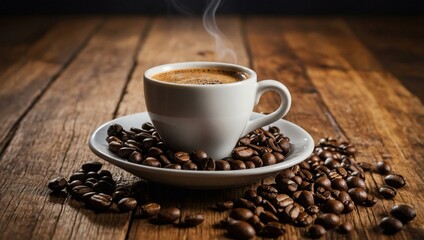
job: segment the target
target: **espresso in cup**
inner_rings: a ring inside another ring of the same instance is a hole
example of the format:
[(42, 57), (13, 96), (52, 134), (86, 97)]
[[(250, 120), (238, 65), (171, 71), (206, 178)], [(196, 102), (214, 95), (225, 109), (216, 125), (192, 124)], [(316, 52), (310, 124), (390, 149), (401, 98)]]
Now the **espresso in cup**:
[(239, 71), (235, 71), (223, 69), (211, 68), (191, 68), (189, 69), (182, 69), (164, 72), (157, 74), (152, 76), (152, 78), (157, 80), (171, 83), (182, 84), (208, 85), (220, 84), (233, 83), (248, 79), (249, 75), (246, 73)]

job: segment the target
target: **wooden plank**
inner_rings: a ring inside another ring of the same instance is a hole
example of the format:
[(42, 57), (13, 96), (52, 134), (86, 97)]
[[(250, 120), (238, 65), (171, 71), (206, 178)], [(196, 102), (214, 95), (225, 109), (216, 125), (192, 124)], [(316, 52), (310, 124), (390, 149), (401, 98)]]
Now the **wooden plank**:
[(15, 61), (2, 72), (0, 74), (0, 119), (2, 123), (0, 126), (0, 155), (10, 139), (13, 135), (20, 120), (37, 100), (48, 86), (74, 56), (90, 35), (99, 23), (100, 18), (86, 18), (82, 19), (66, 20), (59, 23), (40, 39), (33, 44), (27, 51), (23, 57)]
[[(147, 68), (160, 64), (181, 61), (216, 61), (214, 53), (214, 42), (204, 29), (201, 20), (197, 18), (175, 18), (171, 20), (163, 18), (156, 18), (138, 57), (138, 62), (131, 80), (128, 85), (128, 90), (121, 103), (117, 115), (123, 115), (147, 110), (145, 108), (142, 81), (142, 75)], [(170, 187), (153, 185), (152, 198), (159, 202), (164, 206), (176, 206), (181, 208), (183, 212), (199, 212), (203, 214), (206, 221), (196, 228), (178, 228), (168, 225), (151, 225), (147, 220), (133, 219), (128, 237), (130, 239), (221, 239), (226, 232), (213, 226), (226, 217), (227, 213), (214, 212), (211, 209), (217, 201), (239, 197), (250, 187), (215, 191), (200, 191), (177, 189)], [(248, 57), (244, 48), (241, 30), (241, 22), (239, 18), (225, 18), (221, 29), (233, 44), (240, 65), (248, 65)]]
[[(141, 34), (146, 25), (146, 18), (126, 17), (108, 20), (90, 40), (82, 51), (53, 83), (22, 121), (0, 162), (1, 186), (0, 205), (4, 208), (0, 214), (0, 239), (124, 239), (128, 228), (129, 214), (96, 214), (81, 207), (74, 199), (49, 196), (49, 191), (46, 187), (47, 181), (57, 175), (69, 176), (71, 172), (77, 170), (82, 163), (94, 158), (87, 145), (87, 139), (92, 130), (103, 122), (111, 118), (115, 107), (119, 100), (129, 73), (134, 63), (134, 55), (141, 38)], [(52, 61), (63, 57), (47, 54), (40, 57)], [(60, 30), (63, 37), (74, 28)], [(119, 173), (119, 170), (108, 165), (105, 167)]]
[[(327, 20), (314, 19), (315, 21), (292, 20), (284, 21), (283, 29), (290, 26), (290, 30), (284, 34), (289, 44), (293, 48), (300, 59), (304, 61), (311, 80), (318, 90), (324, 102), (349, 140), (356, 144), (360, 152), (357, 160), (373, 163), (379, 160), (387, 158), (387, 153), (391, 156), (389, 160), (395, 172), (403, 174), (407, 179), (411, 179), (407, 187), (400, 189), (396, 198), (391, 201), (381, 201), (374, 207), (369, 209), (359, 208), (359, 215), (353, 215), (353, 221), (367, 230), (363, 233), (359, 232), (359, 238), (384, 238), (381, 234), (373, 230), (382, 216), (387, 214), (395, 203), (404, 203), (412, 205), (417, 209), (422, 208), (422, 164), (419, 160), (423, 158), (422, 139), (423, 126), (419, 121), (423, 113), (423, 106), (395, 79), (385, 72), (364, 70), (361, 65), (350, 64), (362, 62), (342, 53), (353, 45), (344, 45), (343, 39), (349, 38), (355, 40), (356, 38), (342, 22), (333, 19)], [(420, 239), (424, 234), (423, 224), (419, 215), (416, 220), (407, 226), (406, 230), (394, 236), (395, 239)], [(375, 193), (377, 186), (382, 186), (382, 177), (374, 174), (366, 182)], [(367, 51), (358, 41), (350, 51)], [(375, 59), (369, 58), (370, 54), (362, 55), (364, 65)], [(330, 67), (319, 67), (327, 64), (327, 58), (333, 61)], [(327, 34), (330, 28), (334, 34)]]
[(424, 47), (422, 43), (424, 42), (424, 19), (421, 15), (420, 17), (414, 17), (356, 18), (349, 18), (347, 22), (350, 27), (353, 31), (363, 43), (385, 67), (401, 81), (407, 88), (411, 92), (415, 95), (420, 98), (421, 102), (424, 102)]

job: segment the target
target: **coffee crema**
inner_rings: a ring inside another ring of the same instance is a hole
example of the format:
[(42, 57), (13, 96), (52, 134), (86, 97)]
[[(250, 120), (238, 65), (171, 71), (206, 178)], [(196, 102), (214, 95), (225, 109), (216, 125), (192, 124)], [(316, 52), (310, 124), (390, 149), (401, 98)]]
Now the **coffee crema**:
[(194, 68), (190, 69), (181, 69), (164, 72), (157, 74), (153, 75), (152, 78), (157, 80), (171, 83), (182, 84), (207, 85), (210, 85), (232, 83), (238, 82), (249, 78), (248, 74), (244, 72), (221, 69), (211, 68)]

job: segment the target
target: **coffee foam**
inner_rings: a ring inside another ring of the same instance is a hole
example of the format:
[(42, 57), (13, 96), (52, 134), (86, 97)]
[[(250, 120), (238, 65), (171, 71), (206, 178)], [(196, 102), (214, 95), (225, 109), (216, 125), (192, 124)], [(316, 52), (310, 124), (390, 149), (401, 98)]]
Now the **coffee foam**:
[(219, 69), (197, 68), (187, 69), (176, 70), (160, 73), (153, 76), (153, 78), (157, 80), (162, 81), (180, 84), (210, 85), (221, 84), (232, 83), (244, 80), (248, 78), (248, 76), (246, 73), (228, 70)]

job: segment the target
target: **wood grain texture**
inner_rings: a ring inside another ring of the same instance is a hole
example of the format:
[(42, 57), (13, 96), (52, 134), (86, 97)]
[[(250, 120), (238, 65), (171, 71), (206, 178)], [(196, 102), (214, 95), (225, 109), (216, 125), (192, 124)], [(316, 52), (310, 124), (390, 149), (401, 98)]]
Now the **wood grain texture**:
[[(82, 51), (52, 84), (46, 92), (23, 120), (15, 135), (0, 161), (1, 183), (0, 205), (4, 207), (0, 216), (1, 226), (0, 239), (52, 239), (91, 239), (99, 237), (103, 239), (125, 238), (129, 221), (129, 214), (95, 214), (91, 211), (81, 208), (80, 204), (71, 199), (50, 195), (45, 183), (51, 178), (59, 174), (67, 177), (83, 163), (94, 158), (86, 145), (89, 133), (101, 123), (111, 118), (134, 60), (133, 55), (141, 38), (141, 33), (147, 21), (143, 18), (119, 18), (108, 20), (90, 40)], [(41, 56), (49, 59), (57, 58), (47, 54)]]

